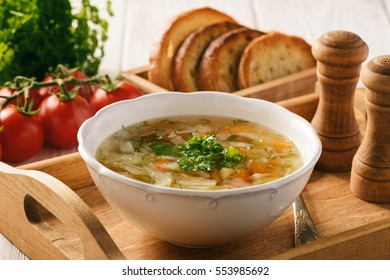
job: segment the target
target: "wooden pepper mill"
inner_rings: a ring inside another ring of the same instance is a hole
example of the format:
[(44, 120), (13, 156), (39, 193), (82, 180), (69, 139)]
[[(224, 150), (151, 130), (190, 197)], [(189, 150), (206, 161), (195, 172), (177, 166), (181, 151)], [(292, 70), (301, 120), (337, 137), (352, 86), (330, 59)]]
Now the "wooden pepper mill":
[(366, 88), (365, 92), (367, 113), (367, 128), (362, 143), (354, 157), (351, 172), (350, 189), (357, 197), (371, 202), (386, 203), (390, 203), (390, 55), (383, 55), (372, 59), (363, 69), (361, 75), (362, 81)]
[(333, 31), (324, 34), (313, 43), (312, 50), (313, 55), (317, 61), (317, 71), (319, 99), (319, 103), (315, 114), (311, 122), (317, 133), (322, 143), (323, 148), (321, 156), (316, 166), (317, 169), (330, 172), (345, 171), (351, 170), (352, 160), (361, 142), (361, 136), (354, 112), (354, 99), (356, 87), (360, 75), (361, 63), (366, 60), (368, 53), (368, 47), (364, 41), (357, 35), (351, 32), (345, 31)]

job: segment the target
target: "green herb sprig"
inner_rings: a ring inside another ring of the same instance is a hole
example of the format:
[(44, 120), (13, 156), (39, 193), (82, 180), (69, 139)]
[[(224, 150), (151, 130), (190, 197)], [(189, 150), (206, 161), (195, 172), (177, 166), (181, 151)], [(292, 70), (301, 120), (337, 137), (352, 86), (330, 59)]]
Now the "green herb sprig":
[[(76, 2), (69, 0), (0, 0), (0, 85), (18, 75), (36, 78), (41, 81), (48, 71), (60, 63), (70, 68), (79, 67), (88, 77), (96, 74), (104, 53), (104, 43), (107, 39), (108, 27), (108, 21), (102, 17), (103, 10), (99, 11), (97, 7), (91, 4), (89, 0), (80, 0), (79, 8), (71, 6)], [(111, 0), (106, 0), (107, 5), (105, 11), (108, 16), (112, 16)]]
[(219, 167), (234, 167), (243, 161), (243, 157), (234, 147), (230, 146), (226, 149), (216, 139), (216, 134), (210, 133), (209, 135), (201, 137), (202, 136), (194, 136), (190, 138), (183, 144), (175, 146), (169, 143), (161, 141), (153, 141), (150, 146), (156, 155), (174, 155), (179, 157), (178, 164), (181, 169), (185, 171), (196, 171), (201, 170), (210, 172)]

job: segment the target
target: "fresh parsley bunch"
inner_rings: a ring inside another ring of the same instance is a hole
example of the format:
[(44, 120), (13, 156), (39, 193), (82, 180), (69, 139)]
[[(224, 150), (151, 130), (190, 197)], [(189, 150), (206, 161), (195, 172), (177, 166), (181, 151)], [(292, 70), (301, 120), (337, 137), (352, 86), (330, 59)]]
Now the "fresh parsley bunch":
[[(41, 80), (49, 70), (59, 64), (63, 64), (71, 68), (78, 67), (87, 75), (95, 75), (97, 71), (104, 53), (104, 43), (107, 39), (108, 25), (107, 20), (101, 18), (98, 8), (91, 4), (89, 0), (81, 0), (80, 8), (76, 10), (71, 4), (78, 1), (64, 0), (0, 0), (0, 85), (12, 79), (16, 76), (34, 77)], [(111, 16), (110, 0), (107, 0), (106, 12)]]

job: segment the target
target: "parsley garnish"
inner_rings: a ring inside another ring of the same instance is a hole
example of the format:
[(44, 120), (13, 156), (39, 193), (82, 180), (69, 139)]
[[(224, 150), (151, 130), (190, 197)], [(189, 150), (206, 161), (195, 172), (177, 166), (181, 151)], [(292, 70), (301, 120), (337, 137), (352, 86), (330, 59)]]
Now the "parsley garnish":
[(229, 147), (228, 149), (224, 149), (220, 142), (216, 142), (216, 135), (212, 134), (203, 137), (197, 136), (190, 137), (186, 143), (177, 147), (177, 152), (180, 157), (178, 164), (181, 169), (185, 171), (194, 171), (201, 170), (209, 172), (218, 167), (232, 167), (240, 163), (243, 159), (242, 155), (233, 147)]
[(150, 146), (155, 155), (160, 156), (169, 156), (174, 155), (175, 152), (174, 151), (175, 146), (173, 143), (167, 142), (160, 140), (153, 140), (155, 141), (151, 142)]
[(225, 156), (223, 160), (221, 165), (224, 167), (233, 167), (242, 162), (243, 158), (243, 157), (233, 146), (229, 146), (228, 148), (224, 150), (224, 154)]
[(185, 144), (175, 146), (174, 144), (161, 140), (156, 140), (150, 143), (150, 146), (155, 155), (160, 156), (174, 156), (179, 157), (178, 164), (181, 169), (185, 171), (196, 171), (201, 170), (209, 172), (218, 167), (233, 167), (243, 161), (243, 157), (234, 147), (230, 146), (226, 149), (222, 146), (222, 144), (216, 141), (216, 135), (212, 133), (204, 137), (196, 136), (189, 138)]

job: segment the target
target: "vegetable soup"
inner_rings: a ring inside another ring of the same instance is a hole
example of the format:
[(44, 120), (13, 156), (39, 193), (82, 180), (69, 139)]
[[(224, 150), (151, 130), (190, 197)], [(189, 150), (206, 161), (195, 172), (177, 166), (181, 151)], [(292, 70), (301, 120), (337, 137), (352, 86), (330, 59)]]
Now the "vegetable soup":
[(223, 117), (205, 116), (200, 117), (188, 116), (182, 116), (165, 119), (156, 119), (125, 127), (113, 134), (101, 143), (96, 154), (97, 160), (108, 168), (125, 176), (156, 185), (177, 188), (208, 190), (233, 189), (266, 183), (279, 179), (297, 170), (302, 164), (302, 157), (295, 144), (288, 138), (264, 126), (248, 121)]

